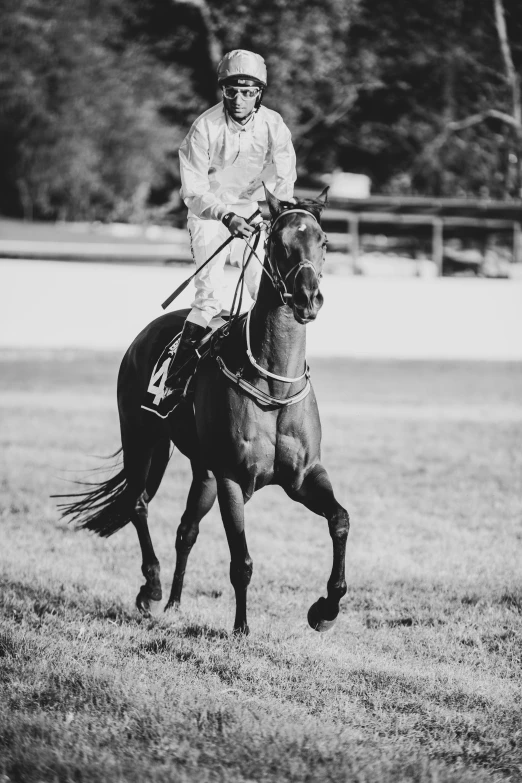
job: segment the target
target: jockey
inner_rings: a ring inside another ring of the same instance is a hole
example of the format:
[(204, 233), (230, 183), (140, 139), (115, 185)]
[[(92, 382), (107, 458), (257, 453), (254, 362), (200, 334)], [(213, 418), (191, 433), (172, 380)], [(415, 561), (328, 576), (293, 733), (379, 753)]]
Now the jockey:
[[(187, 377), (181, 371), (201, 341), (211, 320), (221, 312), (224, 281), (224, 266), (227, 259), (240, 260), (246, 247), (243, 238), (249, 238), (255, 230), (246, 220), (258, 209), (257, 199), (263, 195), (262, 183), (266, 182), (279, 199), (291, 200), (296, 176), (295, 155), (289, 130), (279, 114), (261, 105), (264, 90), (268, 84), (265, 61), (260, 55), (244, 50), (233, 50), (225, 55), (219, 64), (217, 74), (224, 101), (204, 112), (194, 123), (179, 149), (181, 181), (181, 196), (188, 208), (188, 227), (193, 257), (198, 269), (232, 233), (235, 238), (195, 278), (196, 293), (191, 311), (186, 320), (180, 342), (166, 381), (164, 396), (183, 390)], [(250, 295), (255, 301), (262, 271), (261, 266), (254, 256), (246, 269), (244, 280)]]

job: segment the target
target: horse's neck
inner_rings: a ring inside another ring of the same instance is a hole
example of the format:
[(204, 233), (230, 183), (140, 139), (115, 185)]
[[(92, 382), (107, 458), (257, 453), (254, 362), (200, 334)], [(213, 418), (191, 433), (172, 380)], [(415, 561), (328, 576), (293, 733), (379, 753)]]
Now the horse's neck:
[(285, 377), (298, 377), (303, 373), (305, 365), (306, 347), (306, 327), (297, 323), (290, 308), (281, 306), (265, 307), (259, 299), (251, 313), (250, 326), (250, 338), (251, 348), (255, 361), (271, 373)]

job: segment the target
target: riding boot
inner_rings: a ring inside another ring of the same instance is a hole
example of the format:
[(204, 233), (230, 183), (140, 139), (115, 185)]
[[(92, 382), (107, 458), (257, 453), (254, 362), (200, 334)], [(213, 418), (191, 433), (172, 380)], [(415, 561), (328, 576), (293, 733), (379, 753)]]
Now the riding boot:
[(164, 392), (164, 398), (171, 395), (175, 395), (173, 401), (183, 393), (193, 364), (191, 360), (194, 356), (196, 350), (207, 330), (207, 328), (189, 321), (186, 320), (175, 355), (170, 367), (165, 383)]

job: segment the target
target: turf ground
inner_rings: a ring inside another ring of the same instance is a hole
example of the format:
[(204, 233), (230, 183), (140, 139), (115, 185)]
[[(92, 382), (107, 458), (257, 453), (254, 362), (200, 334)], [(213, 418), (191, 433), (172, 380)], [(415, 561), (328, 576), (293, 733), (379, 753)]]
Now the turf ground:
[[(132, 527), (105, 541), (73, 530), (59, 519), (50, 493), (68, 490), (65, 480), (103, 464), (92, 455), (110, 453), (120, 446), (114, 392), (118, 355), (68, 352), (30, 355), (3, 351), (0, 358), (1, 471), (0, 622), (0, 782), (11, 781), (222, 781), (449, 782), (522, 781), (521, 667), (522, 617), (521, 553), (522, 543), (522, 364), (314, 361), (311, 368), (323, 419), (323, 457), (339, 496), (353, 518), (348, 550), (348, 590), (336, 628), (321, 636), (307, 627), (306, 610), (324, 592), (332, 557), (326, 522), (289, 501), (278, 488), (263, 489), (247, 507), (247, 534), (255, 571), (249, 594), (250, 638), (238, 640), (229, 634), (233, 620), (233, 593), (228, 580), (228, 550), (217, 510), (207, 516), (189, 563), (181, 611), (144, 621), (132, 607), (141, 582), (139, 546)], [(163, 567), (164, 593), (173, 574), (175, 532), (190, 480), (186, 463), (175, 453), (150, 514), (153, 539)]]

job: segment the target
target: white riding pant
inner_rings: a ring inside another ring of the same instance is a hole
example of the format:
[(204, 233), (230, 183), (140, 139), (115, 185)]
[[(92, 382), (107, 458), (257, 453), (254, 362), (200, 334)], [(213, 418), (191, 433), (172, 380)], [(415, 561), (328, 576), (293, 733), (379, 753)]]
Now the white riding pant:
[[(232, 265), (241, 266), (251, 253), (243, 239), (235, 238), (202, 269), (195, 279), (196, 294), (187, 320), (207, 328), (210, 321), (222, 311), (225, 292), (225, 281), (224, 266), (228, 259)], [(198, 270), (218, 247), (230, 237), (230, 231), (218, 220), (204, 220), (189, 214), (188, 223), (192, 254)], [(253, 254), (245, 272), (245, 283), (252, 300), (256, 299), (263, 267)], [(227, 211), (231, 211), (247, 219), (257, 210), (258, 206), (256, 202), (246, 205), (227, 205)], [(263, 262), (264, 252), (265, 232), (263, 230), (256, 252)], [(262, 216), (258, 216), (254, 222), (259, 222)], [(248, 241), (253, 246), (254, 239)]]

